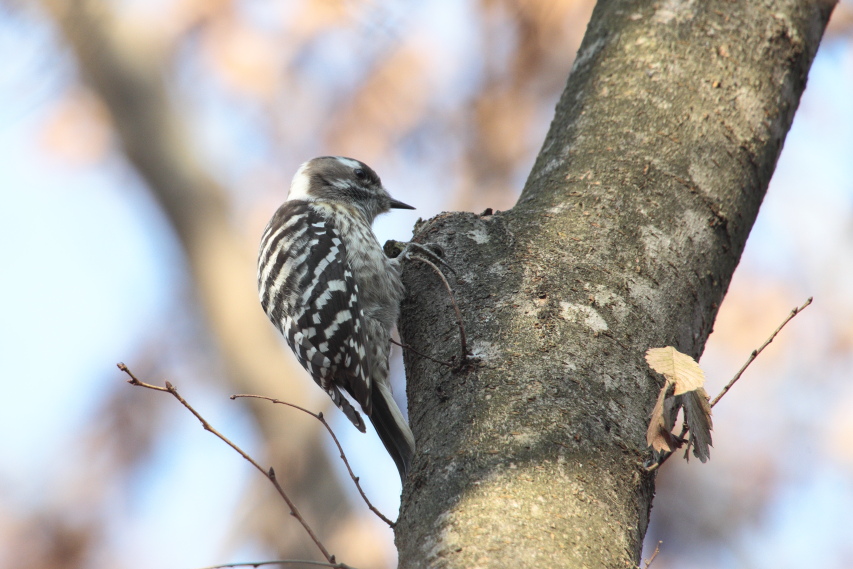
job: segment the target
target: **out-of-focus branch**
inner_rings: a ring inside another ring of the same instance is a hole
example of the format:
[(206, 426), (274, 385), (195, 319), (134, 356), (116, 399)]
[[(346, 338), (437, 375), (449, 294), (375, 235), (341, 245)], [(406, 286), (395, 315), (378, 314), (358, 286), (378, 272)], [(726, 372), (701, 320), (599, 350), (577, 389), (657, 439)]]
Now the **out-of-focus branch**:
[[(239, 234), (229, 225), (226, 193), (204, 169), (182, 119), (171, 104), (163, 77), (168, 63), (164, 47), (133, 34), (112, 14), (113, 4), (92, 0), (46, 0), (42, 1), (77, 57), (81, 73), (106, 105), (129, 161), (136, 167), (170, 219), (184, 249), (200, 303), (208, 319), (210, 333), (219, 347), (230, 378), (241, 392), (280, 393), (289, 377), (299, 373), (284, 353), (258, 305), (255, 293), (253, 255), (243, 247)], [(328, 475), (319, 484), (316, 472), (331, 472), (329, 461), (317, 440), (320, 431), (307, 425), (291, 424), (266, 406), (252, 406), (271, 452), (270, 461), (281, 462), (275, 457), (288, 456), (289, 478), (294, 481), (294, 492), (306, 497), (310, 508), (319, 510), (311, 516), (321, 520), (343, 520), (346, 501), (339, 482)], [(297, 401), (305, 399), (305, 383), (298, 378), (286, 385), (288, 397)], [(328, 535), (330, 528), (318, 528)]]

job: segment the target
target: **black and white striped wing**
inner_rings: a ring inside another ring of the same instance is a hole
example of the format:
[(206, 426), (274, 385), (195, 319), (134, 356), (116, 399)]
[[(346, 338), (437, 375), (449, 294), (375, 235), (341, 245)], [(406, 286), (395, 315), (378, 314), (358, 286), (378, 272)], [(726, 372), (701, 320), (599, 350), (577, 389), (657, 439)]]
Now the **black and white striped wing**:
[(268, 225), (262, 238), (259, 256), (259, 294), (262, 305), (269, 318), (282, 333), (301, 364), (360, 431), (366, 430), (362, 419), (337, 388), (344, 388), (370, 415), (371, 383), (365, 344), (366, 332), (365, 321), (358, 299), (358, 288), (347, 260), (346, 247), (334, 224), (306, 202), (288, 201), (280, 207)]

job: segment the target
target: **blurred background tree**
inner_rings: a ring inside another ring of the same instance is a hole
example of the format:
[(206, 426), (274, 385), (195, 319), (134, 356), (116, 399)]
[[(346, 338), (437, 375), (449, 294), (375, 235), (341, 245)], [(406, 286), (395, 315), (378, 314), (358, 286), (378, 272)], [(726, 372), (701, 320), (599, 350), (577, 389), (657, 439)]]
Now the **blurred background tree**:
[[(260, 231), (281, 200), (299, 163), (318, 154), (351, 155), (375, 167), (395, 196), (419, 209), (379, 221), (378, 238), (407, 238), (414, 219), (446, 210), (508, 209), (514, 203), (543, 138), (581, 39), (593, 1), (491, 0), (413, 4), (378, 1), (133, 0), (23, 3), (0, 3), (3, 97), (0, 114), (1, 229), (4, 257), (0, 368), (4, 388), (0, 510), (0, 567), (189, 567), (278, 556), (314, 558), (313, 546), (247, 465), (203, 432), (183, 410), (160, 396), (127, 388), (113, 364), (123, 359), (144, 379), (173, 381), (209, 418), (274, 467), (315, 528), (338, 557), (361, 567), (394, 566), (392, 534), (357, 501), (317, 422), (282, 409), (226, 400), (232, 392), (264, 393), (321, 410), (327, 403), (276, 336), (256, 303), (253, 263)], [(849, 418), (853, 389), (847, 380), (853, 352), (851, 181), (853, 59), (850, 3), (837, 7), (771, 189), (703, 359), (714, 392), (796, 303), (813, 294), (817, 304), (794, 323), (716, 410), (715, 457), (708, 465), (669, 463), (660, 475), (648, 543), (665, 542), (656, 567), (794, 566), (844, 567), (852, 552), (847, 529), (853, 525), (853, 423)], [(374, 436), (353, 435), (342, 422), (338, 429), (369, 492), (392, 518), (400, 492), (395, 472)], [(404, 392), (397, 353), (398, 394)]]

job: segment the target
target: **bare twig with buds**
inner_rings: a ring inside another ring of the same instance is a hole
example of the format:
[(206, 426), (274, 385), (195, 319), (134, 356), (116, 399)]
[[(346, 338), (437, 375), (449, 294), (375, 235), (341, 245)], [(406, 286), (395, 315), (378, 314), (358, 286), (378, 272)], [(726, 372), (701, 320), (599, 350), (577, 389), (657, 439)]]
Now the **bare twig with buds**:
[(359, 479), (353, 472), (344, 452), (341, 444), (322, 413), (315, 413), (309, 410), (294, 404), (281, 400), (266, 396), (249, 394), (236, 394), (231, 396), (231, 399), (244, 398), (249, 398), (262, 399), (277, 404), (285, 405), (303, 412), (315, 418), (322, 423), (331, 436), (339, 451), (340, 457), (344, 463), (351, 478), (354, 482), (358, 491), (370, 510), (380, 518), (384, 522), (393, 528), (395, 523), (382, 514), (368, 499), (360, 484)]
[[(217, 437), (233, 449), (266, 477), (267, 477), (290, 509), (290, 513), (301, 525), (327, 561), (327, 566), (342, 569), (354, 569), (342, 563), (338, 563), (333, 555), (329, 553), (307, 522), (302, 516), (295, 504), (286, 493), (278, 481), (275, 472), (271, 466), (267, 471), (256, 461), (244, 451), (217, 430), (181, 396), (175, 387), (167, 381), (164, 387), (149, 384), (138, 380), (124, 363), (118, 363), (117, 367), (130, 377), (128, 384), (156, 391), (169, 393), (174, 397), (199, 420), (203, 428)], [(257, 566), (257, 563), (250, 563), (243, 566)]]

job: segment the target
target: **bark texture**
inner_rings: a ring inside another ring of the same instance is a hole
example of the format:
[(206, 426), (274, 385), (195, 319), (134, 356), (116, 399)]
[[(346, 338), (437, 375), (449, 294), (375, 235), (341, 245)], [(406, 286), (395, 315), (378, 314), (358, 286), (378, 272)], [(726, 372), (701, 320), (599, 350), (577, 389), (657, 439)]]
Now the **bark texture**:
[[(444, 214), (418, 225), (415, 240), (441, 244), (459, 276), (453, 282), (474, 359), (462, 370), (452, 370), (406, 352), (410, 420), (419, 449), (406, 487), (396, 534), (401, 567), (630, 567), (638, 564), (654, 491), (654, 479), (642, 467), (649, 454), (643, 435), (660, 384), (649, 372), (642, 356), (647, 348), (671, 345), (695, 357), (700, 356), (762, 200), (806, 82), (806, 76), (834, 3), (821, 1), (599, 1), (544, 144), (518, 203), (507, 213)], [(439, 279), (423, 264), (408, 262), (404, 275), (408, 293), (403, 305), (401, 332), (405, 344), (447, 361), (458, 353), (459, 340), (453, 311)]]

